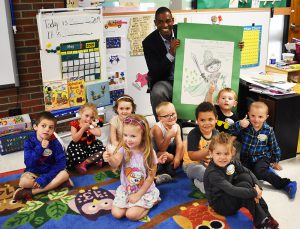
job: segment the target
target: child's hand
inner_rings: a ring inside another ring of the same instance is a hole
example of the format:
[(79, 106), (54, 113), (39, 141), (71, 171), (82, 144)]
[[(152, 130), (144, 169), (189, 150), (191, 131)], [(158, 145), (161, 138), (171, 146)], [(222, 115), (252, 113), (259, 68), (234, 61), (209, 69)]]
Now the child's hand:
[(247, 114), (244, 119), (240, 120), (240, 126), (243, 128), (247, 128), (248, 127), (250, 123), (248, 119), (247, 118)]
[(180, 158), (175, 156), (174, 160), (173, 161), (173, 168), (175, 169), (179, 167), (180, 166), (180, 162), (181, 162)]
[(111, 158), (113, 153), (109, 151), (105, 151), (103, 154), (103, 159), (105, 162), (109, 162), (110, 158)]
[(43, 139), (41, 143), (42, 147), (45, 149), (48, 147), (49, 143), (49, 141), (45, 139)]
[(133, 193), (135, 194), (130, 194), (128, 197), (128, 202), (132, 203), (133, 205), (135, 203), (141, 198), (139, 194), (137, 193)]
[(38, 189), (42, 187), (35, 181), (33, 185), (33, 189)]
[(84, 123), (81, 128), (85, 130), (84, 131), (88, 130), (90, 128), (90, 124), (88, 123)]
[(212, 83), (211, 82), (208, 92), (209, 94), (213, 94), (215, 90), (215, 85)]
[(158, 163), (160, 164), (164, 164), (166, 162), (167, 158), (167, 153), (164, 153), (161, 155), (160, 156), (158, 159)]
[(168, 128), (166, 127), (167, 134), (165, 135), (170, 138), (176, 137), (176, 132), (172, 129), (174, 128)]
[(276, 170), (282, 170), (283, 169), (281, 165), (278, 163), (271, 163), (272, 168)]
[(254, 187), (257, 193), (256, 199), (257, 197), (258, 201), (262, 196), (262, 191), (258, 185), (256, 184), (255, 183), (255, 187)]

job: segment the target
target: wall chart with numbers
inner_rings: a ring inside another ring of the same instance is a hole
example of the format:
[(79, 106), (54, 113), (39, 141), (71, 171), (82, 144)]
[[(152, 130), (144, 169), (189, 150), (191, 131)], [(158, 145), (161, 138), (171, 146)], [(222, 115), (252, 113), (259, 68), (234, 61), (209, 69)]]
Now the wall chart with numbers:
[(243, 51), (241, 53), (241, 68), (247, 68), (252, 67), (259, 66), (260, 62), (260, 56), (261, 38), (262, 28), (261, 24), (256, 26), (245, 26), (244, 29), (243, 35), (244, 47)]
[(99, 45), (99, 40), (91, 40), (87, 41), (82, 41), (78, 42), (66, 43), (60, 45), (61, 60), (61, 64), (62, 78), (71, 81), (80, 80), (84, 79), (86, 81), (90, 81), (97, 80), (101, 79), (101, 75)]

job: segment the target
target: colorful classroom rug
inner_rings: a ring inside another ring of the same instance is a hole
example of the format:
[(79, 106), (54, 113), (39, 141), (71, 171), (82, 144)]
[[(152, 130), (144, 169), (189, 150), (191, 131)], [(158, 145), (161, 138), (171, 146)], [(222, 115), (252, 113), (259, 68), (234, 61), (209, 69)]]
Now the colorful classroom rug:
[(64, 188), (59, 189), (35, 196), (33, 201), (29, 201), (25, 204), (19, 202), (15, 203), (12, 200), (13, 193), (17, 186), (21, 173), (10, 175), (0, 176), (0, 228), (79, 228), (98, 228), (102, 227), (107, 228), (165, 228), (163, 229), (185, 228), (210, 229), (208, 228), (222, 229), (229, 228), (236, 229), (240, 228), (249, 229), (253, 229), (253, 225), (247, 210), (241, 210), (235, 215), (226, 218), (217, 214), (208, 206), (204, 195), (193, 187), (191, 182), (182, 171), (178, 171), (176, 181), (158, 186), (161, 194), (161, 202), (152, 208), (148, 216), (143, 221), (133, 222), (124, 218), (120, 220), (114, 219), (110, 212), (115, 191), (119, 184), (119, 177), (118, 173), (110, 171), (108, 167), (99, 170), (92, 168), (87, 175), (79, 176), (72, 173), (72, 179), (75, 185), (73, 189)]

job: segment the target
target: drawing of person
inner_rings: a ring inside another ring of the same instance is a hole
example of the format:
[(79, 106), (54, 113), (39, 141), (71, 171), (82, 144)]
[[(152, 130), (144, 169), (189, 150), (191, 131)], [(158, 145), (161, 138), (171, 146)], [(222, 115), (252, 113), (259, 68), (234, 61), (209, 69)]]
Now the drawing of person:
[(204, 75), (206, 75), (206, 77), (205, 78), (208, 84), (209, 85), (213, 85), (215, 89), (215, 92), (217, 92), (222, 88), (226, 87), (225, 80), (225, 75), (220, 72), (221, 64), (222, 64), (221, 60), (218, 59), (213, 57), (213, 53), (209, 50), (207, 50), (204, 52), (203, 59), (203, 63), (205, 71), (209, 73)]

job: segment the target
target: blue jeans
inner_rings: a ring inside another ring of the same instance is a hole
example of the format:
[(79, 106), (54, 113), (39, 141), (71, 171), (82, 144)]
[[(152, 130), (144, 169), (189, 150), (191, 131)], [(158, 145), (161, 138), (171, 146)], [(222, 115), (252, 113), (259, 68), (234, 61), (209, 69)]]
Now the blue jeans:
[(204, 172), (205, 174), (206, 167), (201, 164), (186, 164), (188, 165), (183, 165), (183, 169), (185, 173), (186, 173), (188, 178), (193, 180), (196, 179), (200, 181), (201, 182), (203, 182)]

